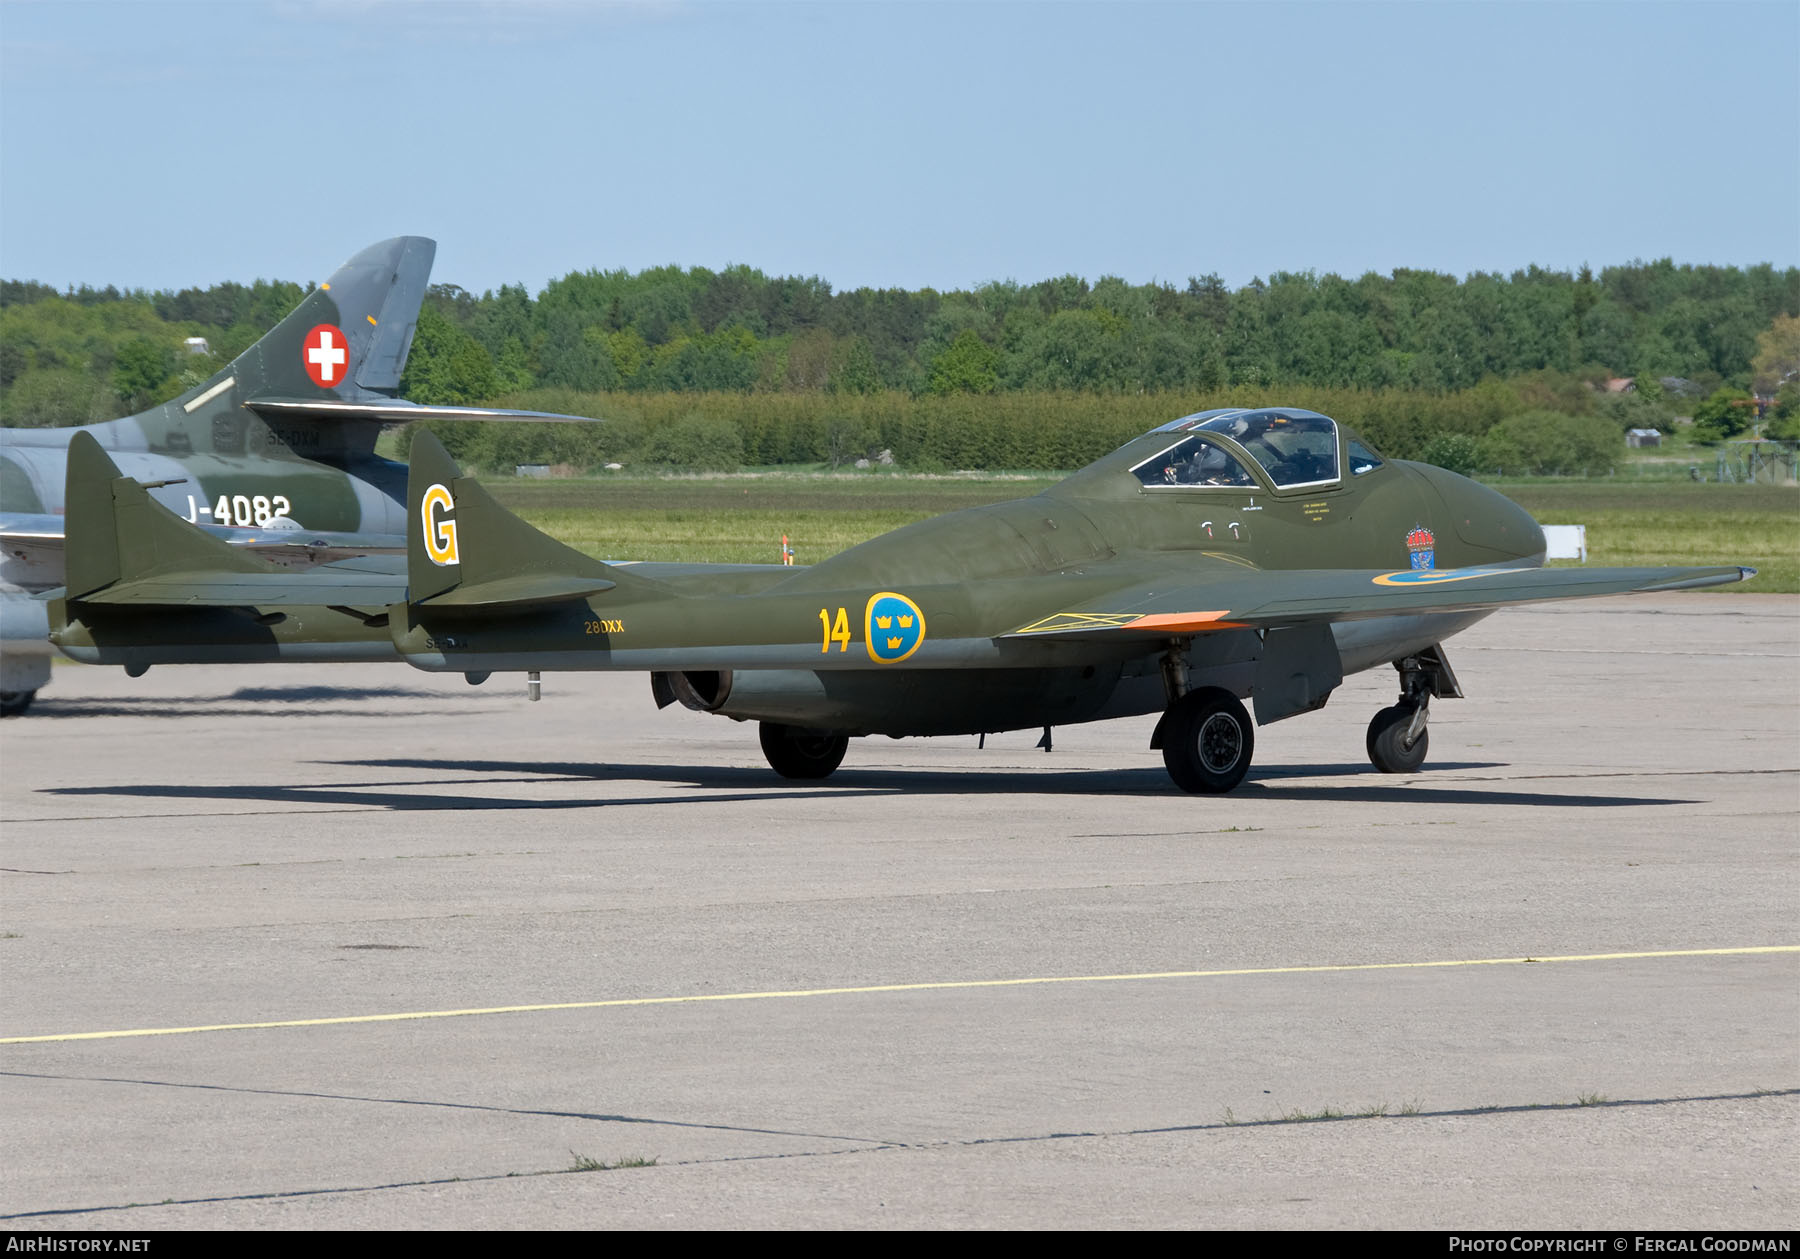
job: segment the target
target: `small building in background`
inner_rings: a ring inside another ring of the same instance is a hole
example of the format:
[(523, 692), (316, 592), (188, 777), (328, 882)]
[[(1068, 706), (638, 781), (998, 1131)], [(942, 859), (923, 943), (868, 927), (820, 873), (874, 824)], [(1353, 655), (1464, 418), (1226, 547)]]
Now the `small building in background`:
[(1587, 562), (1587, 545), (1585, 525), (1543, 525), (1542, 530), (1546, 544), (1546, 559), (1575, 559), (1584, 564)]
[(1626, 441), (1629, 448), (1638, 448), (1659, 447), (1663, 436), (1656, 428), (1635, 428), (1627, 431)]
[(1605, 392), (1616, 394), (1636, 392), (1635, 378), (1630, 377), (1608, 379), (1605, 384)]
[(207, 355), (211, 353), (209, 342), (205, 337), (186, 337), (183, 342), (186, 352), (192, 355)]

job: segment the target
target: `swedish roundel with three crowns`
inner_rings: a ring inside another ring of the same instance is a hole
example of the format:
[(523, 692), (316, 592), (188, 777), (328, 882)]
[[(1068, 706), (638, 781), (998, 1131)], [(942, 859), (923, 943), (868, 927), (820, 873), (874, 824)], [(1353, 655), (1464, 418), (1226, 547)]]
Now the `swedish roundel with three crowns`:
[(878, 663), (894, 663), (908, 659), (918, 648), (925, 638), (925, 618), (918, 605), (904, 595), (883, 591), (871, 597), (866, 605), (864, 622), (865, 640), (870, 657)]

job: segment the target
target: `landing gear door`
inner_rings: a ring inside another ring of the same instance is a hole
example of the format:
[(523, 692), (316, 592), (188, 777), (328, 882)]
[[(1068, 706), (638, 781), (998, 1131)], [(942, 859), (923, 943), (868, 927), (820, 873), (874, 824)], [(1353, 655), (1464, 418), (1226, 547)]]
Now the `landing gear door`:
[(1254, 677), (1253, 689), (1255, 718), (1259, 726), (1324, 707), (1330, 693), (1344, 680), (1339, 652), (1329, 623), (1317, 622), (1267, 631)]

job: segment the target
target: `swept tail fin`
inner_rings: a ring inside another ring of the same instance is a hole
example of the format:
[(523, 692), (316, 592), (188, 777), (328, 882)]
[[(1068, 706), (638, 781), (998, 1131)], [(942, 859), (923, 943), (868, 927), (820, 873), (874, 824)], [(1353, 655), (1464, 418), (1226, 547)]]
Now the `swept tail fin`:
[(298, 425), (364, 424), (370, 449), (376, 424), (432, 419), (488, 421), (594, 422), (583, 417), (482, 407), (418, 405), (396, 397), (413, 340), (435, 253), (434, 240), (404, 235), (367, 247), (341, 266), (286, 318), (212, 380), (176, 402), (188, 412), (218, 397), (229, 397), (279, 430)]
[(435, 255), (435, 242), (425, 237), (403, 236), (370, 245), (347, 261), (264, 336), (229, 365), (222, 374), (234, 378), (233, 390), (242, 401), (264, 395), (342, 402), (387, 402), (397, 392)]
[(311, 605), (342, 608), (384, 608), (404, 596), (399, 578), (389, 573), (327, 567), (301, 572), (280, 567), (191, 525), (151, 498), (145, 486), (120, 471), (93, 436), (79, 431), (71, 439), (66, 467), (65, 600), (75, 604), (207, 608)]
[(256, 573), (276, 571), (273, 565), (206, 535), (155, 502), (139, 482), (119, 474), (119, 469), (92, 435), (77, 431), (70, 441), (66, 469), (66, 530), (65, 583), (70, 600), (79, 600), (120, 584), (185, 571), (215, 571)]
[(415, 434), (409, 456), (408, 507), (408, 599), (411, 604), (443, 608), (503, 607), (579, 599), (617, 587), (661, 589), (659, 584), (592, 558), (549, 537), (501, 506), (471, 477), (465, 477), (437, 438), (423, 429)]

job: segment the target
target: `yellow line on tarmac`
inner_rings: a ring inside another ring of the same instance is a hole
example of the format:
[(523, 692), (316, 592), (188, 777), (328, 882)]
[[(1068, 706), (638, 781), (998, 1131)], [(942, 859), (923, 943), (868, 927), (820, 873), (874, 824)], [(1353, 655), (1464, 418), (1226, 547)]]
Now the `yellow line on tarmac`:
[(177, 1035), (197, 1033), (362, 1024), (522, 1013), (718, 1002), (1070, 984), (1441, 968), (1800, 953), (1800, 945), (1782, 945), (1556, 956), (1251, 968), (912, 983), (810, 989), (616, 999), (208, 1025), (0, 1037), (0, 1045)]

